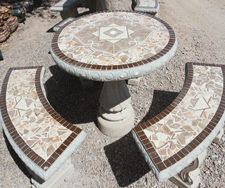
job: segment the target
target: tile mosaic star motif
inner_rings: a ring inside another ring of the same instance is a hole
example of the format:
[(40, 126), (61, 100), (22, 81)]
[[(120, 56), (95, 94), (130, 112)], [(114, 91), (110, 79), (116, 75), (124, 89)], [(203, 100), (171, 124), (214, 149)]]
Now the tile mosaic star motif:
[(13, 70), (8, 82), (6, 99), (6, 103), (10, 119), (13, 122), (14, 126), (21, 137), (30, 147), (33, 151), (45, 160), (47, 160), (60, 146), (70, 135), (73, 132), (63, 126), (59, 123), (46, 111), (38, 97), (34, 81), (36, 69), (30, 70)]
[(149, 127), (143, 130), (145, 134), (155, 149), (162, 161), (164, 161), (169, 158), (182, 149), (188, 144), (197, 136), (199, 135), (213, 118), (218, 107), (220, 103), (223, 91), (223, 75), (222, 71), (220, 67), (213, 67), (197, 66), (193, 65), (194, 73), (192, 82), (188, 92), (180, 103), (168, 115), (156, 123)]
[(168, 29), (159, 21), (149, 16), (135, 13), (125, 12), (110, 12), (108, 13), (104, 13), (94, 14), (90, 16), (83, 17), (74, 21), (64, 28), (59, 35), (57, 43), (60, 50), (63, 54), (72, 59), (83, 63), (95, 65), (106, 65), (106, 66), (127, 64), (137, 62), (151, 57), (163, 50), (169, 41), (170, 37)]
[(100, 27), (100, 31), (97, 31), (92, 34), (100, 38), (98, 39), (101, 40), (107, 40), (109, 42), (113, 43), (113, 44), (118, 42), (123, 39), (127, 39), (129, 35), (133, 34), (135, 32), (129, 29), (128, 30), (126, 26), (120, 26), (116, 24), (110, 24), (109, 26), (105, 27)]

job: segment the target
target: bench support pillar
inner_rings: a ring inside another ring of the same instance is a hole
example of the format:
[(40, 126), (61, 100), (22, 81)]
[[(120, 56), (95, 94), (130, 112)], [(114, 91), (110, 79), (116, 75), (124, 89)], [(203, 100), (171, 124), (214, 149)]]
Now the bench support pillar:
[(69, 177), (72, 174), (74, 174), (74, 167), (72, 163), (71, 162), (71, 158), (69, 158), (61, 167), (51, 178), (46, 181), (43, 180), (35, 174), (27, 167), (27, 168), (29, 172), (32, 176), (31, 181), (31, 187), (34, 188), (47, 188), (45, 187), (52, 188), (57, 188), (61, 186), (59, 185), (62, 185), (65, 179)]
[(199, 177), (200, 171), (199, 167), (203, 162), (203, 161), (207, 154), (207, 153), (206, 149), (204, 152), (189, 165), (185, 168), (179, 173), (173, 177), (172, 176), (169, 180), (175, 184), (180, 188), (197, 188), (200, 183), (200, 175)]
[(78, 13), (77, 8), (72, 8), (71, 10), (65, 11), (65, 10), (60, 12), (60, 14), (63, 20), (64, 20), (70, 17), (77, 17), (78, 15)]

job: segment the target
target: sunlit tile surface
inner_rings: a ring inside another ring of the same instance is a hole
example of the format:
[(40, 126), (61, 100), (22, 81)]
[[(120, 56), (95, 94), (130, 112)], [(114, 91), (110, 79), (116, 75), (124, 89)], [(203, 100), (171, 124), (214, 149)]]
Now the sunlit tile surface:
[(120, 65), (132, 63), (149, 58), (160, 52), (168, 44), (170, 37), (168, 29), (159, 21), (146, 15), (126, 12), (111, 12), (107, 13), (101, 13), (90, 16), (83, 17), (71, 23), (63, 29), (58, 38), (58, 46), (62, 53), (72, 59), (84, 63), (95, 65)]
[(178, 106), (177, 105), (171, 113), (153, 125), (143, 130), (147, 137), (150, 141), (158, 154), (162, 161), (164, 161), (182, 149), (192, 141), (196, 136), (200, 134), (212, 119), (217, 110), (221, 100), (223, 89), (223, 75), (222, 71), (220, 67), (208, 66), (201, 66), (193, 65), (193, 80), (188, 92)]
[(6, 103), (8, 111), (10, 118), (21, 137), (33, 151), (45, 160), (49, 158), (64, 141), (73, 132), (63, 126), (59, 123), (47, 112), (38, 98), (35, 86), (35, 79), (36, 69), (25, 69), (23, 70), (13, 70), (11, 74), (8, 82), (6, 99)]

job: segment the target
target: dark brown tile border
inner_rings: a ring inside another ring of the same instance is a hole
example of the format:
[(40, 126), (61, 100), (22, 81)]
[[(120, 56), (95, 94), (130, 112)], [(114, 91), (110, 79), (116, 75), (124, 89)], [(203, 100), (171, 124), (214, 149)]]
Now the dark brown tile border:
[[(41, 84), (41, 75), (42, 67), (40, 66), (37, 66), (33, 67), (20, 67), (10, 68), (6, 74), (6, 75), (3, 81), (0, 99), (0, 105), (2, 117), (5, 125), (10, 135), (18, 146), (24, 153), (28, 157), (36, 164), (46, 171), (55, 161), (60, 155), (73, 141), (82, 130), (74, 125), (70, 123), (60, 116), (50, 105), (46, 99), (42, 91)], [(22, 70), (24, 69), (37, 69), (35, 77), (35, 85), (37, 93), (38, 96), (43, 106), (50, 115), (63, 126), (71, 130), (72, 132), (71, 134), (51, 156), (46, 161), (33, 151), (20, 136), (13, 125), (8, 113), (6, 105), (6, 98), (7, 84), (11, 74), (13, 70)]]
[[(66, 59), (65, 56), (59, 48), (58, 43), (58, 38), (63, 29), (73, 22), (85, 17), (100, 13), (110, 13), (110, 11), (107, 11), (105, 12), (97, 12), (85, 15), (78, 18), (76, 18), (67, 23), (63, 26), (56, 32), (52, 40), (52, 49), (55, 54), (56, 55), (63, 61), (68, 64), (78, 67), (82, 67), (83, 69), (102, 70), (102, 71), (107, 70), (111, 70), (126, 69), (150, 63), (164, 56), (167, 52), (171, 50), (171, 49), (174, 45), (176, 40), (175, 33), (171, 27), (164, 21), (159, 18), (158, 18), (146, 13), (133, 12), (129, 11), (111, 11), (112, 12), (126, 12), (138, 15), (144, 15), (156, 20), (162, 23), (167, 29), (169, 33), (170, 37), (168, 43), (165, 47), (165, 48), (155, 55), (151, 57), (138, 62), (136, 62), (124, 65), (119, 65), (121, 66), (116, 65), (108, 66), (110, 65), (105, 66), (97, 65), (93, 65), (91, 66), (85, 63), (79, 62), (79, 63), (75, 63), (69, 58)], [(73, 60), (77, 62), (79, 61)]]
[[(182, 159), (196, 148), (209, 134), (216, 126), (218, 122), (221, 118), (224, 112), (225, 102), (225, 65), (210, 64), (206, 64), (194, 63), (190, 62), (186, 64), (187, 71), (188, 69), (186, 80), (183, 88), (178, 96), (165, 110), (155, 117), (148, 121), (142, 124), (137, 126), (133, 129), (146, 150), (149, 156), (154, 163), (158, 170), (161, 171), (171, 166)], [(157, 122), (156, 120), (160, 121), (162, 119), (166, 116), (182, 101), (184, 97), (187, 93), (191, 85), (193, 77), (193, 65), (204, 66), (210, 66), (221, 67), (223, 74), (223, 91), (221, 100), (218, 108), (214, 116), (202, 132), (198, 135), (187, 145), (175, 154), (164, 161), (158, 159), (157, 153), (155, 149), (152, 145), (148, 138), (147, 140), (143, 130)], [(145, 146), (150, 146), (148, 145), (152, 146), (150, 148)]]

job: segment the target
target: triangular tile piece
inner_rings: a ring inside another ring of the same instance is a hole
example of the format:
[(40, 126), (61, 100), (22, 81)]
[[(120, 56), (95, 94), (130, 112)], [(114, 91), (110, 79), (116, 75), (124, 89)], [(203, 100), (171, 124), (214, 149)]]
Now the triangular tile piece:
[(128, 29), (128, 34), (130, 35), (134, 33), (135, 31)]
[(54, 145), (50, 145), (47, 150), (47, 157), (49, 157), (55, 150), (56, 149), (52, 146)]
[(22, 110), (27, 110), (28, 107), (25, 99), (23, 97), (17, 104), (15, 107), (16, 108)]
[(99, 31), (95, 31), (97, 32), (91, 33), (97, 37), (99, 37)]
[(202, 98), (199, 98), (199, 99), (193, 107), (194, 110), (200, 110), (209, 109), (210, 108), (208, 104), (207, 103), (204, 98), (200, 97)]
[(36, 140), (29, 140), (25, 142), (27, 142), (27, 143), (30, 147), (36, 143), (38, 141)]
[(48, 143), (54, 138), (52, 137), (48, 137), (50, 138), (42, 138), (42, 141)]
[(109, 42), (114, 43), (112, 44), (119, 42), (121, 39), (117, 40), (106, 40)]
[(30, 99), (25, 99), (26, 103), (27, 103), (27, 107), (29, 107), (32, 102), (32, 100)]
[(68, 132), (66, 131), (57, 131), (58, 135), (60, 136)]
[(119, 25), (115, 24), (112, 24), (108, 25), (108, 27), (117, 27)]
[(200, 98), (194, 98), (196, 99), (191, 99), (190, 101), (193, 107), (194, 107), (197, 102), (199, 99)]

